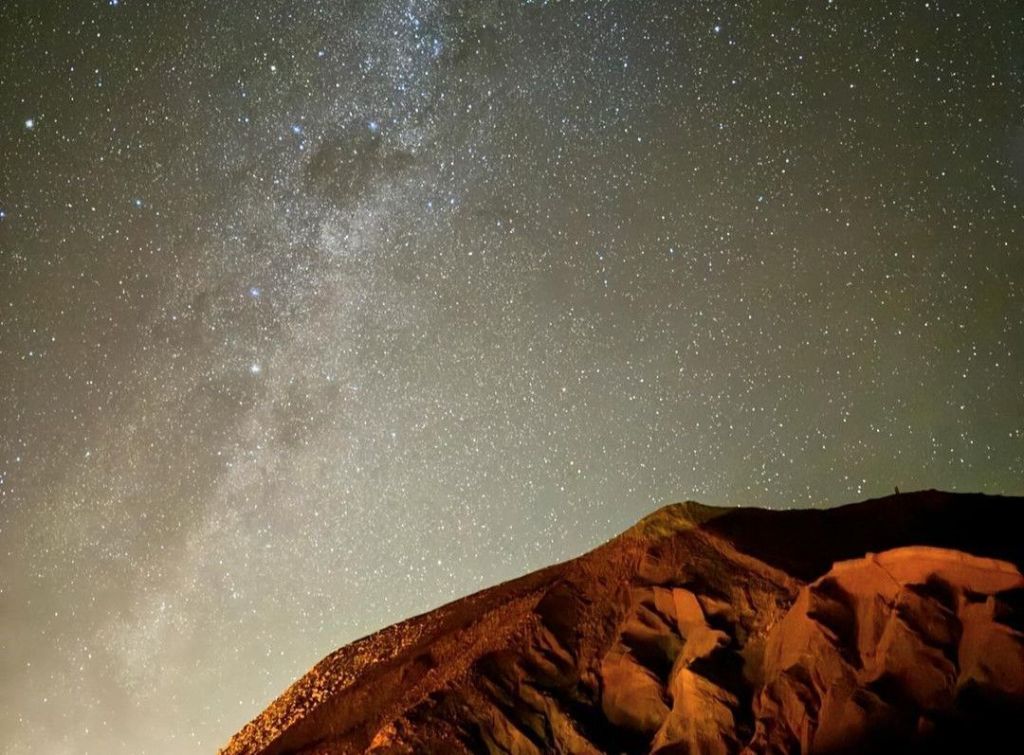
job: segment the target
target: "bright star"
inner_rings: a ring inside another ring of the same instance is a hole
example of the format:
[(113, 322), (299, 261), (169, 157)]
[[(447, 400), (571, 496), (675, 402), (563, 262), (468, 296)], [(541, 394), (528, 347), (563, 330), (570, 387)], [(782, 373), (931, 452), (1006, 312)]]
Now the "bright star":
[(35, 128), (36, 122), (34, 118), (27, 118), (24, 123), (25, 128), (31, 130)]

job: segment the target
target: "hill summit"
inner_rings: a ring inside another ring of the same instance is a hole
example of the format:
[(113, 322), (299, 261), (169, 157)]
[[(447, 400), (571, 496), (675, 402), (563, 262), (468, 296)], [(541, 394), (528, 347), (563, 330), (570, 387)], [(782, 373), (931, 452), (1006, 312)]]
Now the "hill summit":
[(1024, 541), (1017, 526), (1024, 499), (923, 491), (822, 510), (716, 508), (690, 502), (665, 507), (592, 552), (467, 597), (354, 642), (322, 660), (228, 742), (221, 755), (326, 755), (334, 753), (655, 753), (940, 752), (990, 748), (1014, 734), (1010, 726), (1024, 711)]

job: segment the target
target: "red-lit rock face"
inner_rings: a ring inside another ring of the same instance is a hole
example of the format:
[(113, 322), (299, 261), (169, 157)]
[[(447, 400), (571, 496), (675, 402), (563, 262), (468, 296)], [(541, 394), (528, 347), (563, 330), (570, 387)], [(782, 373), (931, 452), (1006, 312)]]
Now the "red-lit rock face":
[(886, 739), (892, 746), (905, 745), (940, 728), (950, 716), (966, 714), (964, 697), (979, 694), (1010, 700), (1024, 693), (1024, 649), (1019, 632), (1005, 622), (1015, 596), (1024, 586), (1024, 579), (1013, 565), (945, 549), (908, 547), (837, 564), (830, 572), (801, 591), (794, 605), (769, 636), (763, 666), (765, 682), (755, 701), (757, 731), (750, 748), (754, 752), (770, 751), (833, 752), (854, 741)]
[(354, 643), (322, 661), (230, 742), (223, 752), (231, 755), (284, 753), (621, 752), (691, 753), (780, 752), (949, 751), (997, 737), (1024, 708), (1024, 580), (1020, 575), (1021, 544), (1008, 527), (1022, 501), (929, 493), (895, 497), (827, 512), (773, 512), (715, 509), (689, 503), (665, 508), (602, 547), (580, 558), (473, 595)]

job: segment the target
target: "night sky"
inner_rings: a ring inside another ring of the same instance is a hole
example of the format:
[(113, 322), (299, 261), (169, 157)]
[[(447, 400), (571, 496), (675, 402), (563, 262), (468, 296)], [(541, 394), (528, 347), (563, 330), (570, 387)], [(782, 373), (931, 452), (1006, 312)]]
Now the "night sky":
[(821, 506), (922, 487), (1024, 494), (1024, 15), (1018, 2), (617, 2), (316, 2), (4, 0), (0, 10), (0, 749), (5, 753), (210, 753), (326, 652), (387, 624), (597, 545), (661, 504), (686, 498), (720, 505)]

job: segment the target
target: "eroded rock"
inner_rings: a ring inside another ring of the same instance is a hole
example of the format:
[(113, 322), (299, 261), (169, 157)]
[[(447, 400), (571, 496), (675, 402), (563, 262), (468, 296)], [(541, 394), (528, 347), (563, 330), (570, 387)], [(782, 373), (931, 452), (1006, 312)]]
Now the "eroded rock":
[(927, 492), (824, 511), (722, 510), (691, 503), (666, 507), (607, 544), (580, 558), (478, 593), (360, 640), (327, 657), (232, 739), (223, 755), (292, 755), (452, 753), (708, 753), (887, 752), (895, 749), (992, 751), (1024, 712), (1024, 586), (1020, 573), (1024, 547), (1014, 525), (1023, 502)]

